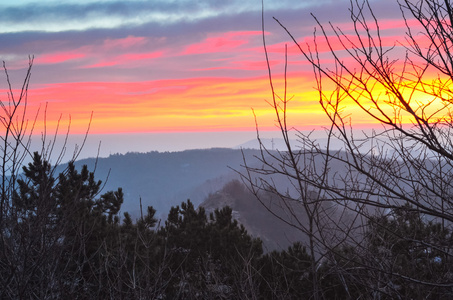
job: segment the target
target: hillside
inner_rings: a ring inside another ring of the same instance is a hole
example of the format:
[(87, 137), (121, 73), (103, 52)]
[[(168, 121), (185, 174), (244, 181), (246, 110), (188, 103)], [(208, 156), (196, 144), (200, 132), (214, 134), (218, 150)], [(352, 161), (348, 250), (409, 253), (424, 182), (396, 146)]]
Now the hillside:
[[(256, 156), (261, 154), (259, 150), (249, 149), (244, 150), (223, 148), (215, 148), (199, 150), (189, 150), (178, 152), (164, 152), (132, 153), (111, 155), (106, 158), (80, 160), (76, 162), (76, 167), (86, 164), (90, 170), (95, 170), (96, 178), (106, 182), (103, 191), (115, 190), (120, 186), (124, 191), (124, 201), (121, 211), (130, 213), (134, 219), (140, 216), (140, 198), (144, 210), (149, 206), (153, 206), (157, 211), (156, 216), (160, 219), (165, 219), (171, 207), (189, 199), (197, 206), (201, 205), (209, 212), (227, 205), (233, 209), (233, 217), (246, 227), (251, 235), (262, 238), (266, 250), (284, 249), (296, 241), (302, 241), (307, 237), (293, 226), (286, 224), (268, 211), (238, 180), (240, 176), (233, 170), (244, 171), (242, 167), (244, 156), (249, 166), (260, 166)], [(294, 193), (294, 188), (286, 176), (274, 176), (264, 178), (271, 179), (276, 185), (290, 193)], [(262, 199), (267, 199), (268, 203), (273, 203), (273, 212), (284, 218), (288, 217), (287, 211), (270, 195), (263, 195)], [(304, 219), (304, 213), (300, 206), (294, 206), (298, 216)], [(342, 166), (333, 164), (333, 169), (340, 170)], [(321, 165), (322, 160), (315, 163)]]
[[(223, 188), (207, 197), (200, 205), (205, 208), (208, 214), (225, 206), (230, 206), (233, 210), (233, 217), (240, 223), (244, 225), (249, 234), (262, 240), (265, 251), (280, 250), (285, 249), (296, 241), (305, 241), (306, 235), (302, 234), (299, 230), (285, 223), (269, 212), (242, 183), (237, 180), (234, 180), (227, 183)], [(275, 207), (274, 212), (283, 217), (285, 212)], [(301, 209), (298, 209), (301, 217), (305, 215)], [(270, 194), (262, 197), (269, 198)]]
[(199, 205), (208, 195), (220, 189), (229, 181), (239, 177), (233, 170), (240, 170), (243, 163), (243, 154), (246, 158), (248, 163), (252, 163), (257, 160), (253, 156), (259, 154), (258, 150), (246, 150), (219, 148), (200, 150), (188, 150), (180, 152), (164, 152), (132, 153), (112, 155), (106, 158), (80, 160), (76, 162), (76, 167), (86, 164), (90, 170), (95, 170), (96, 178), (105, 182), (104, 191), (115, 190), (119, 187), (123, 188), (125, 196), (125, 201), (122, 207), (123, 212), (128, 211), (134, 216), (139, 216), (140, 199), (141, 197), (143, 207), (152, 206), (156, 209), (158, 217), (165, 217), (171, 207), (179, 204), (189, 198), (195, 205)]

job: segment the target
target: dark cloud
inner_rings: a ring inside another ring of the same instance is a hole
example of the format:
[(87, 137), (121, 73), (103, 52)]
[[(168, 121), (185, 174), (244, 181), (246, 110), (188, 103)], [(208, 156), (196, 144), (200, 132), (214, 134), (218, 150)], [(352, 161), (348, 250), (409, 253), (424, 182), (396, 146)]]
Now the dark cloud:
[[(155, 3), (149, 2), (123, 1), (118, 1), (116, 2), (97, 2), (85, 4), (67, 4), (63, 3), (57, 4), (37, 3), (15, 7), (6, 7), (0, 8), (0, 12), (2, 16), (3, 21), (8, 21), (15, 23), (40, 20), (46, 20), (49, 18), (54, 18), (62, 20), (86, 18), (95, 15), (107, 15), (112, 16), (117, 15), (121, 15), (126, 17), (135, 15), (144, 10), (149, 10), (170, 11), (176, 8), (172, 5), (161, 3), (157, 6)], [(181, 6), (177, 5), (176, 10), (177, 8)]]
[[(45, 28), (45, 25), (59, 23), (63, 29), (70, 26), (68, 24), (75, 22), (79, 22), (84, 23), (79, 25), (75, 24), (71, 29), (76, 30), (79, 28), (84, 29), (82, 25), (86, 25), (99, 28), (106, 27), (115, 27), (130, 24), (150, 23), (161, 24), (169, 24), (179, 22), (189, 22), (211, 17), (215, 15), (233, 14), (239, 11), (235, 6), (238, 2), (222, 1), (115, 1), (111, 2), (96, 2), (84, 4), (53, 4), (39, 3), (13, 7), (0, 7), (1, 23), (11, 26), (8, 31), (21, 31), (23, 27), (27, 31), (26, 24), (42, 24), (42, 26), (30, 26), (28, 30), (35, 30), (58, 31), (56, 28)], [(99, 20), (103, 18), (114, 20), (115, 24), (99, 24)]]
[[(34, 5), (12, 8), (0, 8), (0, 12), (8, 20), (18, 24), (32, 20), (38, 21), (55, 16), (61, 20), (83, 18), (90, 18), (96, 15), (128, 16), (133, 17), (143, 11), (155, 11), (186, 14), (204, 9), (218, 10), (219, 14), (215, 16), (208, 16), (194, 20), (186, 18), (176, 22), (145, 20), (140, 24), (131, 24), (110, 28), (90, 28), (83, 30), (68, 30), (59, 32), (27, 31), (8, 33), (0, 33), (0, 59), (11, 61), (12, 53), (25, 66), (24, 62), (30, 54), (39, 57), (48, 53), (70, 51), (86, 47), (98, 48), (107, 40), (123, 39), (131, 36), (148, 38), (141, 51), (156, 51), (162, 48), (176, 52), (181, 51), (188, 45), (202, 41), (208, 36), (229, 31), (261, 31), (261, 7), (259, 1), (253, 9), (231, 10), (235, 5), (239, 7), (241, 1), (173, 1), (163, 2), (149, 1), (143, 2), (129, 1), (84, 4)], [(332, 1), (328, 5), (314, 5), (303, 8), (296, 8), (290, 5), (276, 7), (265, 3), (265, 27), (271, 34), (266, 37), (270, 43), (291, 42), (289, 37), (284, 31), (271, 17), (276, 17), (298, 38), (312, 35), (315, 22), (311, 12), (322, 22), (332, 21), (332, 24), (349, 22), (349, 1)], [(105, 76), (105, 69), (78, 69), (72, 65), (74, 61), (65, 64), (39, 67), (47, 75), (46, 80), (55, 81), (61, 80), (61, 72), (65, 73), (66, 80), (80, 80), (84, 78)], [(378, 16), (390, 17), (400, 17), (399, 11), (394, 9), (388, 10), (393, 0), (370, 2)], [(184, 70), (177, 69), (178, 76), (190, 76), (192, 70), (206, 68), (201, 60), (198, 66), (193, 65)], [(154, 74), (163, 74), (170, 63), (170, 58), (163, 58), (165, 63), (153, 69)], [(124, 72), (124, 77), (132, 77), (134, 72), (140, 76), (150, 70), (122, 70), (117, 72)], [(171, 59), (173, 66), (184, 64), (185, 57), (176, 57)], [(160, 38), (165, 38), (165, 43), (158, 44), (153, 41)], [(221, 72), (235, 73), (234, 69)]]

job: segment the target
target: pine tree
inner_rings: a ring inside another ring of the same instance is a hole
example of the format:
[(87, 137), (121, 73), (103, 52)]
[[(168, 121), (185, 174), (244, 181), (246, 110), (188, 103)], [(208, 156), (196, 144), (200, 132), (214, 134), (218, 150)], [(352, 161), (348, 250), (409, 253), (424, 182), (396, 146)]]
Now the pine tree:
[(20, 298), (36, 297), (41, 298), (69, 296), (91, 297), (95, 295), (102, 295), (104, 277), (103, 270), (105, 261), (106, 241), (114, 235), (119, 225), (118, 213), (123, 201), (123, 194), (121, 188), (114, 192), (108, 192), (99, 196), (101, 181), (96, 181), (93, 174), (84, 165), (79, 174), (73, 163), (69, 163), (67, 168), (55, 179), (53, 175), (54, 169), (40, 154), (34, 153), (32, 162), (23, 167), (23, 176), (17, 180), (18, 189), (14, 191), (12, 198), (12, 208), (7, 220), (7, 241), (3, 250), (11, 252), (3, 256), (2, 264), (9, 264), (10, 273), (2, 272), (2, 281), (8, 276), (11, 289), (8, 294)]
[(311, 277), (314, 275), (310, 272), (311, 258), (301, 243), (296, 242), (286, 250), (280, 251), (273, 251), (265, 255), (261, 260), (261, 266), (260, 273), (263, 278), (263, 282), (260, 286), (261, 295), (266, 299), (301, 299), (310, 298), (313, 292), (311, 285)]

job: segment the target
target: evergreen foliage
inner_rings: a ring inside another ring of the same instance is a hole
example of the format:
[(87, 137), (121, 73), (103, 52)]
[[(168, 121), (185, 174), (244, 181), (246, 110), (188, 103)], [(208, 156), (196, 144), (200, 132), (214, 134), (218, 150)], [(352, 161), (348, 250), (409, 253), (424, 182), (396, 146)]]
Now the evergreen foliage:
[[(448, 254), (452, 234), (440, 224), (425, 220), (419, 212), (408, 207), (370, 219), (363, 237), (363, 248), (354, 248), (345, 243), (335, 251), (330, 251), (317, 267), (316, 275), (312, 271), (313, 260), (302, 243), (295, 243), (286, 250), (263, 253), (261, 240), (251, 237), (244, 227), (233, 218), (233, 210), (228, 206), (215, 210), (208, 216), (202, 207), (196, 209), (190, 199), (171, 209), (164, 225), (159, 225), (153, 207), (148, 207), (143, 216), (134, 221), (127, 211), (121, 219), (119, 214), (123, 198), (122, 189), (100, 193), (101, 182), (84, 165), (79, 172), (71, 162), (65, 171), (54, 177), (51, 164), (35, 152), (33, 161), (23, 168), (23, 176), (19, 178), (11, 200), (12, 208), (2, 229), (3, 242), (0, 251), (1, 298), (30, 299), (94, 299), (293, 299), (310, 298), (314, 293), (312, 282), (314, 275), (320, 278), (322, 296), (326, 299), (341, 299), (362, 297), (387, 299), (398, 298), (417, 298), (420, 294), (432, 299), (449, 297), (453, 293), (449, 288), (431, 287), (407, 279), (411, 275), (421, 282), (429, 279), (440, 283), (452, 280), (452, 272)], [(390, 271), (382, 273), (382, 265)], [(433, 247), (443, 243), (443, 248)]]
[[(334, 250), (329, 252), (329, 258), (320, 268), (325, 295), (329, 299), (359, 298), (365, 294), (367, 298), (394, 299), (440, 299), (451, 298), (453, 292), (448, 283), (453, 281), (452, 264), (450, 255), (452, 247), (451, 242), (451, 232), (441, 226), (442, 224), (427, 220), (416, 210), (408, 204), (387, 214), (377, 216), (370, 219), (367, 225), (367, 230), (360, 248), (352, 247), (346, 243)], [(437, 284), (429, 284), (433, 281)]]
[(312, 275), (310, 271), (311, 257), (301, 243), (296, 242), (285, 251), (273, 251), (265, 255), (262, 259), (262, 268), (260, 271), (264, 279), (264, 283), (261, 288), (262, 296), (266, 299), (271, 299), (275, 298), (284, 299), (302, 299), (309, 298), (312, 294), (311, 279)]

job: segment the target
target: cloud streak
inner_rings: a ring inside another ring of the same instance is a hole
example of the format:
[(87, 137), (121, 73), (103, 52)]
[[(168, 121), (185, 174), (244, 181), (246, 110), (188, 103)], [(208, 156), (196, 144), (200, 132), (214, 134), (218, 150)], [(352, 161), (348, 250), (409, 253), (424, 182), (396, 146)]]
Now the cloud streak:
[[(49, 102), (48, 122), (56, 122), (61, 114), (72, 116), (74, 132), (84, 132), (89, 117), (94, 110), (95, 120), (92, 127), (94, 132), (118, 132), (180, 130), (253, 130), (255, 125), (251, 110), (252, 106), (263, 128), (273, 128), (275, 119), (265, 100), (270, 97), (267, 69), (263, 51), (261, 28), (261, 2), (234, 0), (229, 1), (211, 0), (96, 1), (76, 0), (62, 2), (41, 0), (43, 1), (3, 1), (0, 5), (0, 59), (5, 60), (15, 85), (21, 85), (29, 54), (35, 57), (29, 96), (30, 105), (34, 108)], [(285, 32), (271, 17), (278, 17), (302, 45), (312, 42), (314, 23), (311, 12), (321, 20), (331, 20), (351, 35), (348, 10), (349, 0), (332, 1), (328, 0), (305, 1), (281, 0), (277, 1), (265, 1), (265, 35), (276, 84), (281, 83), (284, 66), (284, 50), (287, 43), (290, 77), (289, 88), (294, 96), (293, 107), (297, 116), (307, 124), (319, 125), (322, 120), (317, 101), (310, 67)], [(393, 0), (370, 1), (377, 13), (383, 16), (383, 40), (386, 46), (392, 46), (404, 24), (393, 19), (394, 10), (388, 11), (389, 5), (395, 4)], [(328, 44), (320, 41), (317, 48), (324, 53), (329, 52)], [(323, 63), (331, 63), (327, 58), (321, 57)], [(342, 49), (336, 43), (334, 49)]]
[[(191, 1), (187, 0), (173, 1), (153, 0), (155, 1), (107, 1), (82, 3), (42, 2), (29, 3), (28, 5), (4, 5), (0, 7), (0, 33), (27, 31), (38, 31), (55, 32), (75, 30), (79, 31), (96, 28), (108, 29), (126, 26), (139, 26), (145, 24), (167, 24), (196, 22), (206, 19), (217, 18), (221, 16), (251, 12), (258, 12), (262, 9), (259, 3), (235, 0), (229, 1)], [(275, 2), (270, 2), (266, 7), (271, 10), (285, 8), (290, 6), (296, 9), (328, 1), (311, 1), (297, 2), (286, 0)]]

